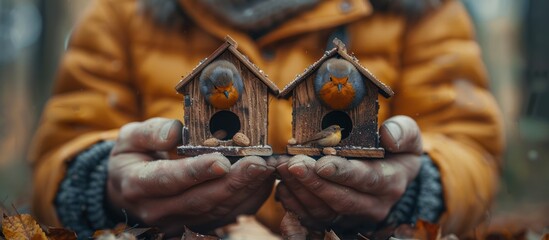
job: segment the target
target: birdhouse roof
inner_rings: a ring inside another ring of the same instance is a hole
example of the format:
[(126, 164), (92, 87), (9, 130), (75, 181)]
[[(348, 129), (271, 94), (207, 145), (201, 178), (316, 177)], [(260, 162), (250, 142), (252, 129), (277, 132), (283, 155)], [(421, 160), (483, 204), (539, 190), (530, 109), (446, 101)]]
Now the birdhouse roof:
[(179, 83), (175, 87), (176, 91), (182, 94), (184, 86), (191, 82), (192, 79), (221, 54), (228, 50), (260, 80), (270, 89), (273, 94), (277, 95), (280, 91), (276, 85), (267, 77), (268, 76), (247, 58), (247, 57), (237, 50), (237, 45), (236, 41), (229, 36), (225, 36), (225, 42), (209, 56), (201, 61), (192, 71), (191, 73), (181, 79)]
[(382, 82), (377, 79), (371, 72), (361, 65), (356, 57), (348, 53), (346, 47), (338, 38), (334, 39), (334, 43), (336, 47), (328, 51), (326, 51), (322, 58), (310, 66), (302, 73), (296, 76), (294, 80), (285, 86), (285, 88), (281, 91), (279, 96), (286, 98), (295, 88), (299, 84), (310, 75), (318, 70), (323, 63), (327, 60), (337, 55), (353, 64), (359, 72), (377, 86), (380, 94), (387, 98), (392, 97), (394, 94), (390, 87), (389, 87)]

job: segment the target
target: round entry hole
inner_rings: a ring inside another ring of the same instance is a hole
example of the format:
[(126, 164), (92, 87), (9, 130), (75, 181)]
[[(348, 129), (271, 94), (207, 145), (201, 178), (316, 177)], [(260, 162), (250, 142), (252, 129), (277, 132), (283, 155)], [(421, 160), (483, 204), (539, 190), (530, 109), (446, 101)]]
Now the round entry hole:
[(240, 131), (241, 127), (239, 117), (234, 113), (230, 111), (219, 111), (212, 116), (209, 123), (209, 129), (212, 135), (216, 138), (222, 140), (227, 140), (231, 139), (236, 133)]

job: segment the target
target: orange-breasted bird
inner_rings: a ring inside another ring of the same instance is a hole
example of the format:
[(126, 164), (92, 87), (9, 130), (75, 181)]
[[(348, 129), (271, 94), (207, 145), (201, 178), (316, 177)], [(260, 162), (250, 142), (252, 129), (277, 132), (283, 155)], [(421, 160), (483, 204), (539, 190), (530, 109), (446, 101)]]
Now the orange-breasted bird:
[(333, 147), (337, 145), (341, 140), (341, 136), (342, 138), (341, 131), (345, 129), (343, 128), (342, 128), (338, 125), (332, 125), (328, 127), (317, 133), (311, 138), (301, 143), (301, 145), (304, 145), (310, 143), (315, 143), (320, 146), (325, 147)]
[(332, 58), (326, 61), (322, 64), (314, 81), (314, 89), (317, 96), (325, 105), (335, 110), (344, 110), (354, 107), (359, 104), (365, 95), (366, 91), (363, 78), (354, 65), (343, 59)]
[(226, 60), (218, 60), (211, 63), (201, 73), (199, 80), (200, 90), (208, 103), (217, 108), (223, 109), (227, 109), (234, 105), (241, 97), (243, 90), (243, 83), (242, 78), (234, 65)]

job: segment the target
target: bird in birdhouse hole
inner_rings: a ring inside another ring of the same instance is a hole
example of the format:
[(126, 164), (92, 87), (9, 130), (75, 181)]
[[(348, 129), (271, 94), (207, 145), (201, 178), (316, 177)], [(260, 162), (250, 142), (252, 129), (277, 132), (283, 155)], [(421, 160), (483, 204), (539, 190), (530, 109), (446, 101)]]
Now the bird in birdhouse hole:
[(243, 83), (242, 78), (235, 66), (231, 62), (224, 60), (218, 60), (209, 64), (202, 72), (199, 79), (200, 91), (204, 96), (207, 102), (216, 108), (227, 109), (233, 106), (241, 97), (243, 90)]
[(314, 81), (314, 89), (317, 96), (321, 101), (324, 104), (334, 110), (343, 110), (352, 108), (358, 105), (364, 97), (366, 91), (364, 82), (362, 76), (358, 71), (355, 66), (348, 61), (343, 59), (332, 58), (324, 62), (319, 69), (316, 77)]
[(317, 133), (311, 138), (301, 143), (301, 145), (305, 145), (311, 143), (313, 143), (323, 147), (333, 147), (337, 145), (341, 140), (342, 135), (341, 132), (345, 128), (342, 128), (338, 125), (332, 125), (328, 127)]

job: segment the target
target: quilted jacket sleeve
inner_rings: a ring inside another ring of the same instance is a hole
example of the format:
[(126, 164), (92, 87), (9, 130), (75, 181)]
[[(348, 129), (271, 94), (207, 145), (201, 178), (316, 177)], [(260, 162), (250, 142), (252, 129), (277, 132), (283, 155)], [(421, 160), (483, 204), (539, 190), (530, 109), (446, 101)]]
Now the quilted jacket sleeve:
[(479, 47), (474, 39), (473, 27), (465, 10), (459, 1), (446, 1), (441, 8), (433, 12), (417, 23), (410, 26), (405, 37), (402, 68), (402, 78), (393, 102), (393, 113), (408, 115), (414, 117), (422, 130), (425, 150), (439, 168), (441, 174), (446, 208), (441, 219), (444, 232), (458, 234), (463, 233), (477, 224), (485, 217), (497, 189), (500, 164), (500, 157), (503, 147), (502, 119), (495, 101), (488, 88), (487, 75), (482, 62)]
[(129, 70), (130, 60), (126, 51), (127, 44), (123, 30), (123, 21), (122, 16), (112, 4), (111, 0), (99, 0), (93, 2), (86, 15), (74, 31), (70, 41), (70, 45), (61, 63), (53, 95), (45, 107), (39, 128), (35, 136), (30, 156), (32, 162), (34, 182), (33, 210), (42, 223), (50, 225), (59, 225), (53, 204), (58, 185), (65, 175), (66, 162), (85, 149), (102, 140), (115, 138), (117, 129), (127, 122), (136, 121), (139, 114), (137, 98), (130, 82), (131, 76)]

